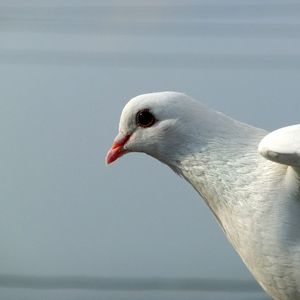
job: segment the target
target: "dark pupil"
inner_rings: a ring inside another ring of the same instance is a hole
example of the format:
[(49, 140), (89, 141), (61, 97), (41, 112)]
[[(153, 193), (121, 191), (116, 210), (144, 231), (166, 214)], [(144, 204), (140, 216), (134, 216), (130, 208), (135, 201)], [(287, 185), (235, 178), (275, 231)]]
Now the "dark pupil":
[(137, 117), (137, 124), (140, 126), (145, 127), (149, 127), (153, 125), (155, 121), (155, 119), (152, 113), (147, 110), (142, 111), (138, 112)]

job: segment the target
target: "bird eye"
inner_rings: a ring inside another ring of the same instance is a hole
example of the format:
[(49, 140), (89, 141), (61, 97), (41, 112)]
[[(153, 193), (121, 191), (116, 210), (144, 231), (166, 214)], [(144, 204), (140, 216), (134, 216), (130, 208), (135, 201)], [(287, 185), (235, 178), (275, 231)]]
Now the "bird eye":
[(140, 111), (139, 111), (136, 116), (136, 123), (138, 126), (146, 128), (147, 127), (151, 127), (156, 121), (155, 117), (154, 116), (149, 110), (150, 109), (145, 109)]

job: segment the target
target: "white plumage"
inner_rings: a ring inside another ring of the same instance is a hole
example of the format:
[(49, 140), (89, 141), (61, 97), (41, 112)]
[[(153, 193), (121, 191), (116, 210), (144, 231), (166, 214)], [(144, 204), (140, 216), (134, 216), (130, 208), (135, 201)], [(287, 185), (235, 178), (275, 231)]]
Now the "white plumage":
[(300, 125), (285, 127), (268, 134), (264, 130), (239, 122), (211, 109), (181, 93), (171, 92), (162, 92), (141, 95), (130, 100), (124, 108), (120, 119), (119, 134), (107, 156), (107, 164), (112, 162), (127, 152), (143, 152), (156, 158), (169, 166), (177, 173), (186, 179), (199, 193), (210, 207), (231, 243), (251, 272), (268, 294), (275, 299), (300, 299), (300, 151)]

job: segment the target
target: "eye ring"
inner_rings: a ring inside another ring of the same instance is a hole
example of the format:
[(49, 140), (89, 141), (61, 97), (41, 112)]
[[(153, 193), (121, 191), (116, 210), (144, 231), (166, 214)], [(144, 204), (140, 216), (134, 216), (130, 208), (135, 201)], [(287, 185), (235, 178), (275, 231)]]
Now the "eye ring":
[(136, 115), (136, 122), (137, 126), (143, 127), (144, 128), (151, 127), (156, 121), (156, 120), (154, 116), (150, 111), (149, 109), (142, 109), (144, 110), (140, 110)]

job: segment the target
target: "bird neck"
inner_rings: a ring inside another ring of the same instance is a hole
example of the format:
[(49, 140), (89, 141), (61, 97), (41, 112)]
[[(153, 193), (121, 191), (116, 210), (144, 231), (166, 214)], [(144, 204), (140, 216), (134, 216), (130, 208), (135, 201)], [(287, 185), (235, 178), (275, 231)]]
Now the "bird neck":
[(239, 199), (236, 199), (231, 195), (239, 193), (235, 189), (243, 190), (247, 190), (248, 182), (254, 179), (257, 165), (262, 159), (257, 152), (257, 146), (261, 138), (265, 135), (265, 131), (251, 127), (240, 131), (238, 136), (216, 136), (208, 141), (207, 143), (182, 156), (182, 158), (173, 163), (173, 168), (191, 184), (203, 198), (222, 224), (220, 219), (225, 212), (232, 209), (236, 204)]

